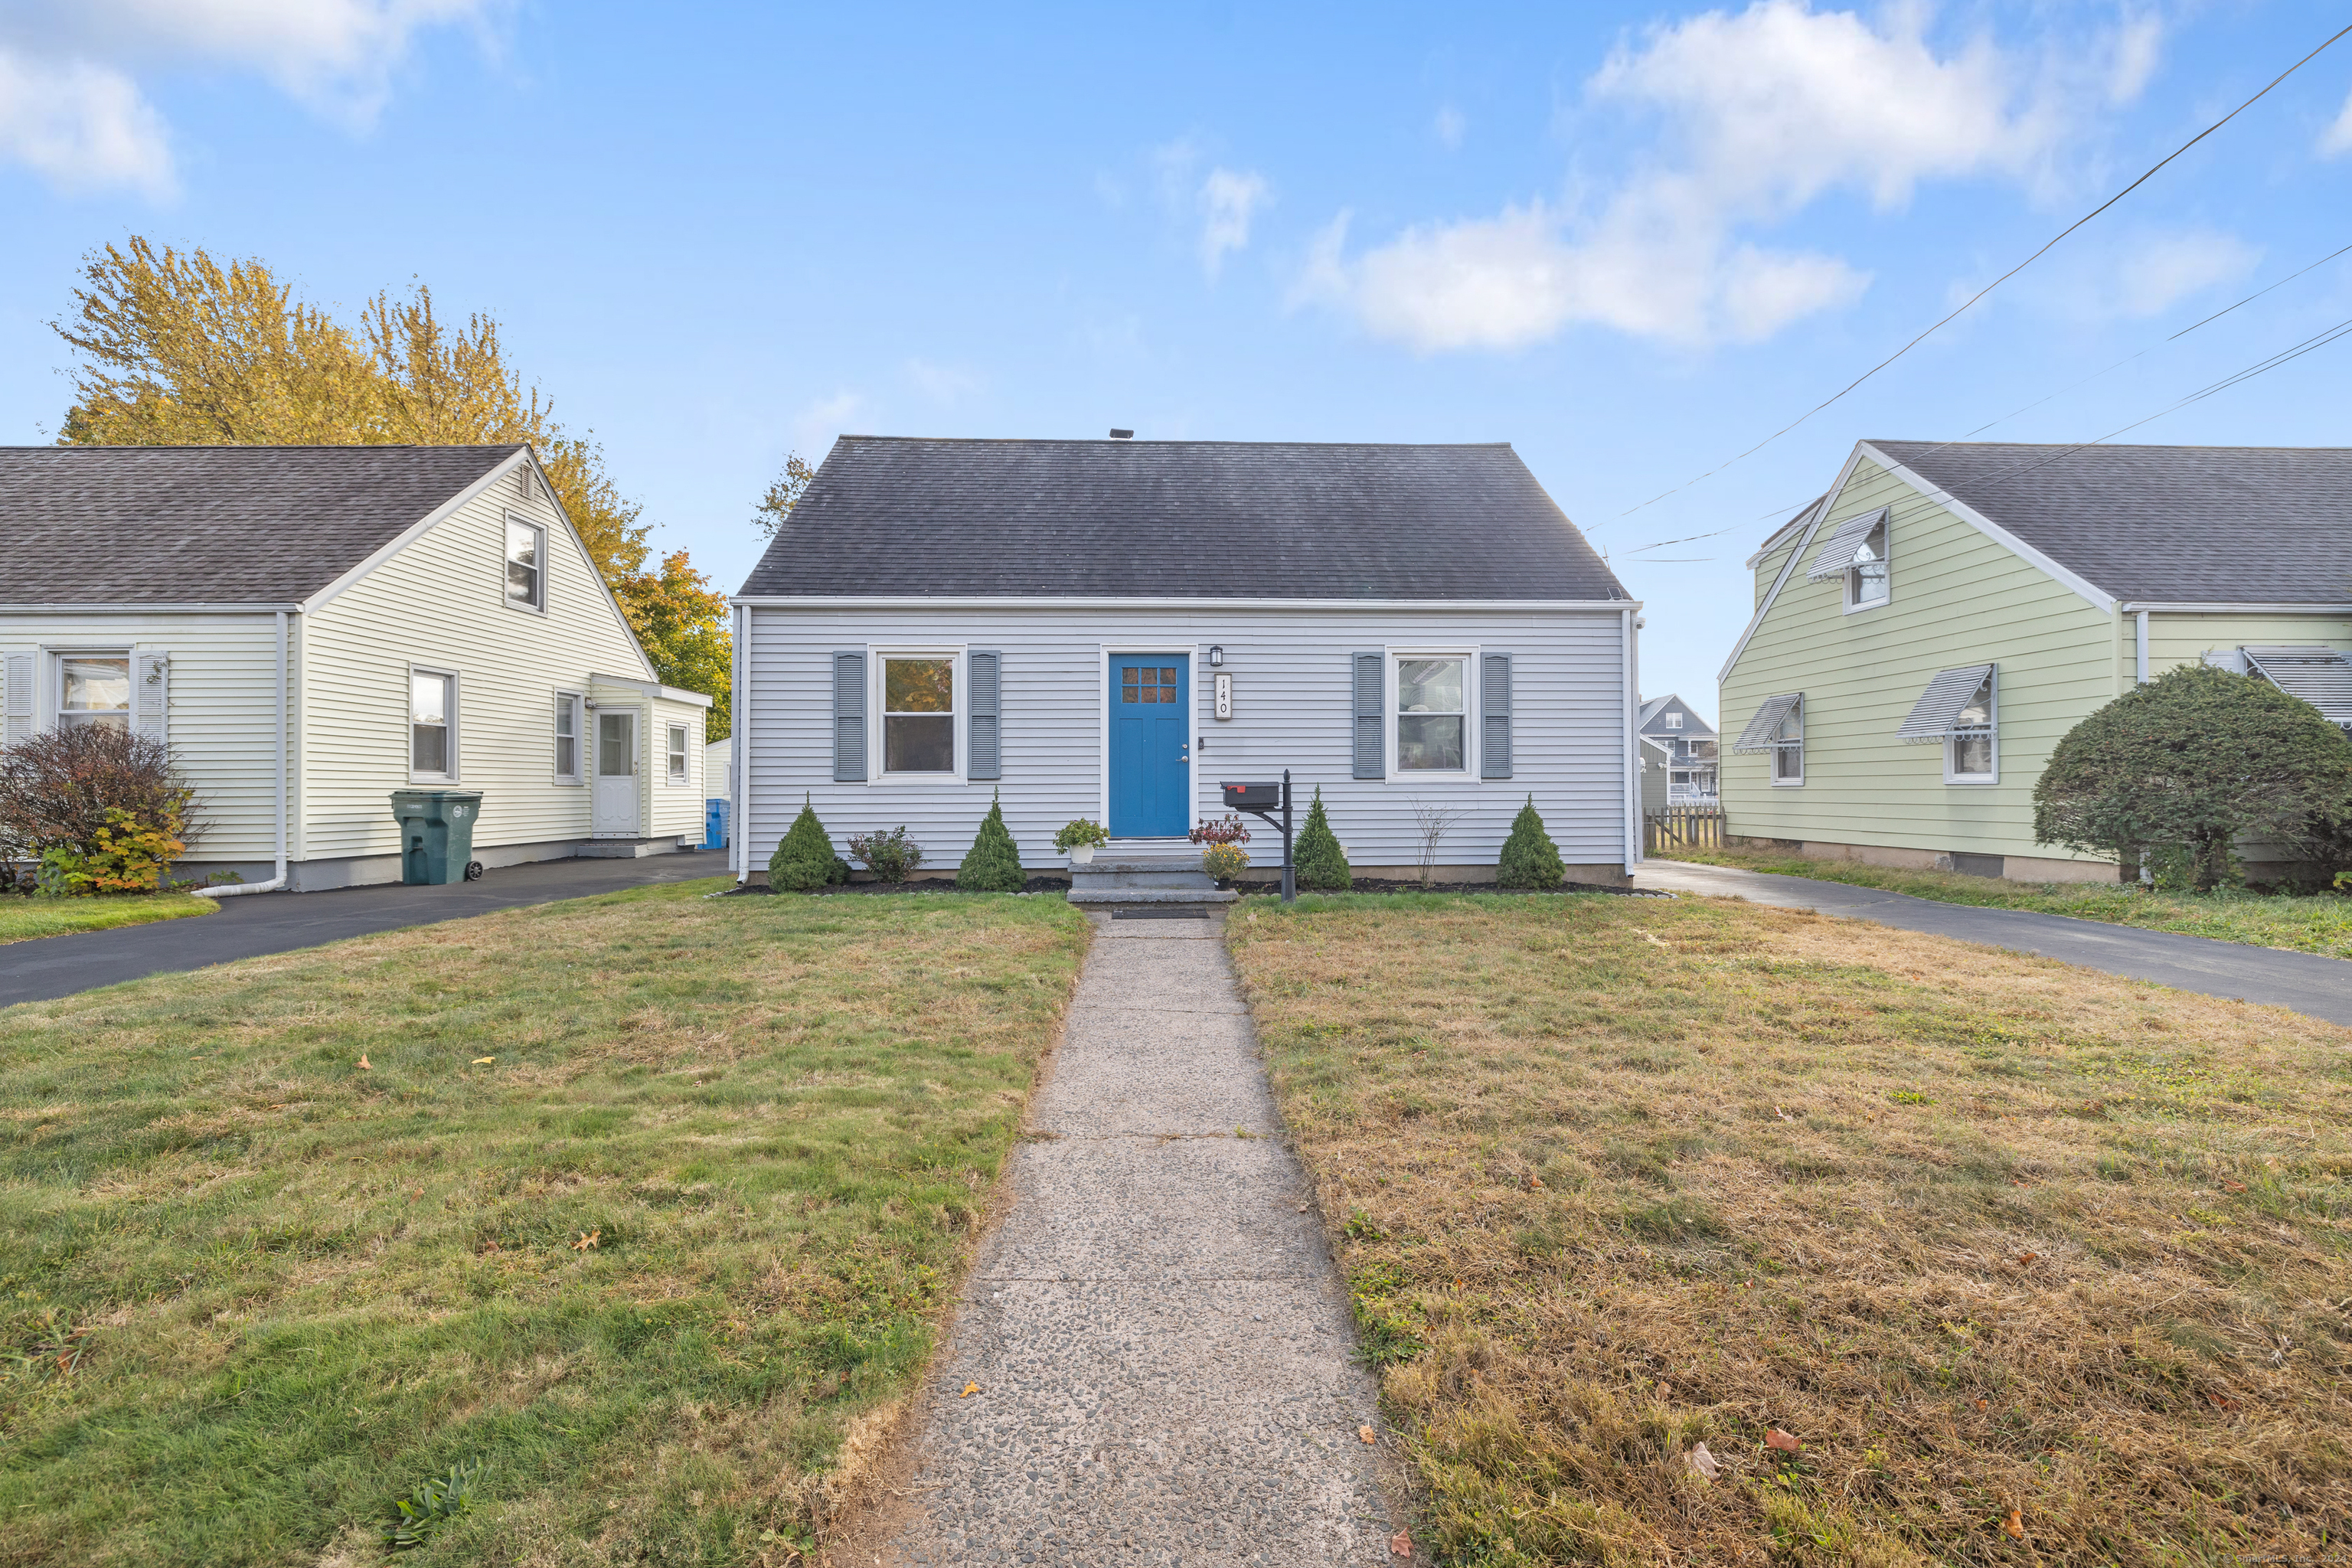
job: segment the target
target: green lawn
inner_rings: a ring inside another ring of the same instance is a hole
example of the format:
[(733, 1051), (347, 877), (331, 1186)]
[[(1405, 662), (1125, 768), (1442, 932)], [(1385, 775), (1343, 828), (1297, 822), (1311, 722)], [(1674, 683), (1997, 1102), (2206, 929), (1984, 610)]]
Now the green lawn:
[(2145, 891), (2116, 883), (2023, 883), (1945, 872), (1907, 870), (1785, 854), (1737, 850), (1681, 849), (1670, 857), (1652, 857), (1840, 882), (1960, 904), (2021, 909), (2352, 959), (2352, 898), (2338, 894), (2259, 894), (2233, 889), (2205, 894)]
[(82, 898), (42, 898), (0, 897), (0, 943), (79, 931), (99, 930), (215, 912), (220, 907), (215, 900), (185, 892)]
[(1085, 922), (1061, 900), (971, 896), (850, 900), (702, 897), (717, 881), (648, 889), (395, 932), (0, 1011), (0, 1563), (302, 1564), (383, 1561), (374, 1531), (423, 1481), (478, 1464), (478, 1500), (417, 1563), (780, 1563), (845, 1497), (845, 1477), (919, 1374), (1077, 969)]
[(1753, 1564), (1759, 1568), (2202, 1568), (2341, 1560), (2352, 1522), (2352, 1029), (1936, 937), (1728, 900), (1412, 896), (1255, 901), (1226, 927), (1293, 1142), (1312, 1177), (1354, 1300), (1360, 1347), (1424, 1491), (1420, 1541), (1448, 1568)]

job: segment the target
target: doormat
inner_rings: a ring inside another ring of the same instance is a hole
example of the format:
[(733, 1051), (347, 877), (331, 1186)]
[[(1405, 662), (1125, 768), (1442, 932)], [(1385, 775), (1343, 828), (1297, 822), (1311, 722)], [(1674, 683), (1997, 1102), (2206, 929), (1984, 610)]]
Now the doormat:
[(1209, 916), (1206, 908), (1202, 906), (1164, 906), (1115, 910), (1111, 917), (1116, 920), (1207, 920)]

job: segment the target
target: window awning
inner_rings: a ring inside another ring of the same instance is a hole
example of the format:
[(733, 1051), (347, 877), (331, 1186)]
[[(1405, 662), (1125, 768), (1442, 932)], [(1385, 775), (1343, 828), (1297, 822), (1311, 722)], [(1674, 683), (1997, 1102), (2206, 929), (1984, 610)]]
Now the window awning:
[(1816, 556), (1807, 576), (1809, 582), (1817, 582), (1837, 577), (1854, 566), (1860, 551), (1873, 529), (1886, 518), (1887, 509), (1882, 508), (1848, 520), (1840, 525)]
[(1955, 731), (1958, 715), (1994, 668), (1990, 663), (1941, 671), (1928, 685), (1896, 733), (1899, 741), (1913, 743), (1942, 742)]
[(1759, 708), (1745, 728), (1732, 749), (1736, 752), (1763, 752), (1770, 749), (1782, 721), (1801, 699), (1801, 693), (1789, 693), (1771, 696)]
[(2352, 655), (2321, 645), (2249, 647), (2241, 648), (2250, 673), (2259, 673), (2282, 689), (2311, 704), (2332, 722), (2352, 729)]

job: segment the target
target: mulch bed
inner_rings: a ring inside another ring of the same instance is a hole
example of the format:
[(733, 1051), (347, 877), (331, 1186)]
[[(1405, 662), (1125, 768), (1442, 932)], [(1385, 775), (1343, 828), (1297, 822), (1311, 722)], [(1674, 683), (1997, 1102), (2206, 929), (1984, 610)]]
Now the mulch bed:
[[(814, 895), (860, 895), (953, 893), (960, 891), (951, 880), (942, 879), (912, 879), (896, 884), (865, 881), (831, 885), (814, 890)], [(1032, 876), (1020, 890), (1024, 894), (1066, 893), (1072, 884), (1066, 876)], [(778, 890), (768, 887), (747, 885), (733, 889), (728, 896), (746, 894), (765, 896)]]
[[(1656, 898), (1672, 896), (1657, 890), (1567, 881), (1554, 889), (1504, 889), (1496, 882), (1434, 882), (1426, 889), (1417, 880), (1358, 877), (1353, 879), (1349, 891), (1363, 893), (1418, 893), (1425, 891), (1433, 895), (1477, 894), (1580, 894), (1601, 893), (1629, 897)], [(1252, 882), (1240, 889), (1246, 896), (1279, 895), (1277, 884)], [(1301, 887), (1301, 894), (1310, 890)]]

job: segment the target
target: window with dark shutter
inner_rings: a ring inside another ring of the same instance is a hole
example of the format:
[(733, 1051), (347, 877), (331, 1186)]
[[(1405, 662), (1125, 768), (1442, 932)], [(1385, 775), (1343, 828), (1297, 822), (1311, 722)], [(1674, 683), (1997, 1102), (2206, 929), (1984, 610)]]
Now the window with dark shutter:
[(866, 654), (862, 651), (836, 651), (834, 655), (834, 779), (837, 782), (864, 782), (867, 776), (866, 708)]
[(1385, 731), (1384, 693), (1386, 656), (1382, 651), (1353, 653), (1353, 731), (1352, 734), (1353, 776), (1358, 779), (1381, 779), (1385, 777)]
[(1481, 708), (1483, 719), (1481, 761), (1481, 777), (1490, 779), (1510, 779), (1513, 775), (1512, 731), (1512, 680), (1513, 658), (1509, 653), (1482, 653)]
[(968, 779), (994, 780), (1001, 778), (1001, 752), (1002, 733), (1000, 695), (1002, 654), (995, 650), (971, 650), (967, 653), (969, 720)]

